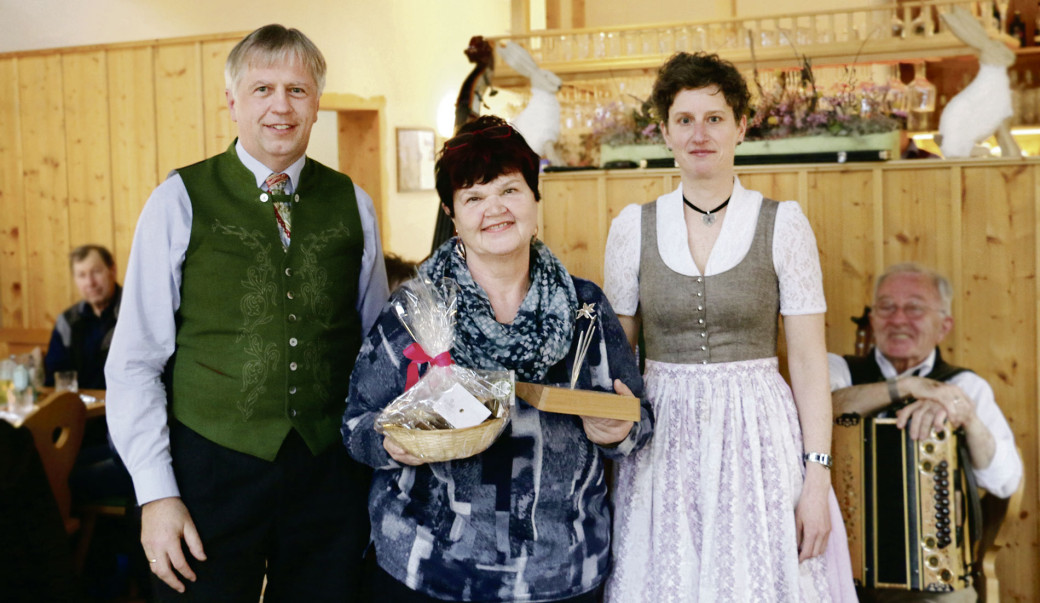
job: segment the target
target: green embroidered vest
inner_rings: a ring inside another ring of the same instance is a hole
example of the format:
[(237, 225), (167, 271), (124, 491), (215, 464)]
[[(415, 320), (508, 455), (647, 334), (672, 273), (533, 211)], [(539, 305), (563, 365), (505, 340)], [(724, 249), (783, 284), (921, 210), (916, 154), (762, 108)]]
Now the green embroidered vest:
[(193, 216), (190, 239), (183, 265), (180, 308), (176, 314), (176, 351), (167, 368), (168, 397), (173, 416), (191, 429), (222, 446), (272, 461), (290, 429), (295, 427), (314, 454), (340, 441), (339, 431), (351, 370), (361, 344), (361, 323), (356, 307), (364, 237), (351, 179), (308, 158), (293, 196), (291, 245), (283, 252), (270, 195), (258, 188), (253, 174), (239, 161), (233, 143), (225, 153), (179, 170), (191, 200)]

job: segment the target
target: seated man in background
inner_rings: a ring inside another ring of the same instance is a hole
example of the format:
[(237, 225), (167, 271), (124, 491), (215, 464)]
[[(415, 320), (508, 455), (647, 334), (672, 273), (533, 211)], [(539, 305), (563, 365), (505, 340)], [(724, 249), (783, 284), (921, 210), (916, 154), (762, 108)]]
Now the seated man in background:
[[(835, 417), (848, 413), (869, 416), (891, 412), (890, 406), (909, 397), (913, 400), (895, 413), (898, 428), (909, 429), (912, 439), (919, 440), (928, 437), (932, 428), (941, 429), (945, 421), (954, 429), (962, 428), (978, 486), (1001, 498), (1007, 498), (1016, 490), (1023, 475), (1023, 466), (1015, 447), (1013, 434), (994, 398), (993, 390), (985, 380), (970, 370), (949, 365), (942, 359), (938, 345), (952, 329), (952, 288), (946, 277), (913, 262), (891, 266), (878, 278), (870, 318), (875, 345), (866, 357), (829, 355), (830, 380)], [(976, 600), (974, 589), (964, 589), (955, 593), (943, 594), (918, 591), (870, 590), (860, 593), (863, 601)]]
[(76, 370), (79, 388), (88, 389), (106, 389), (104, 367), (119, 311), (122, 289), (116, 281), (116, 269), (112, 255), (106, 248), (98, 245), (83, 245), (70, 252), (70, 266), (74, 282), (83, 299), (64, 311), (57, 319), (44, 362), (46, 386), (54, 386), (54, 374), (59, 371)]

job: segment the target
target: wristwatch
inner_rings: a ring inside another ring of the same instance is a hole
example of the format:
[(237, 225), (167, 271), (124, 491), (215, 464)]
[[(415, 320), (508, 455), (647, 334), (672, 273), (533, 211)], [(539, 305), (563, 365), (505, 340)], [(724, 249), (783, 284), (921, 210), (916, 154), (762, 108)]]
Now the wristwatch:
[(803, 460), (806, 462), (814, 462), (822, 465), (829, 470), (832, 465), (832, 455), (816, 452), (811, 452), (803, 454)]

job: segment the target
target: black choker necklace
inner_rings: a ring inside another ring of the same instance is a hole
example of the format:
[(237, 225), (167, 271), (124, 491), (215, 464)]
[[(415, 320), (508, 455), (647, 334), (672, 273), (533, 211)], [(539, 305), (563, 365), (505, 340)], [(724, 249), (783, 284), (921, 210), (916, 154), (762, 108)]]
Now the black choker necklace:
[(705, 225), (712, 226), (716, 220), (715, 214), (727, 206), (731, 197), (729, 197), (723, 202), (715, 208), (708, 211), (703, 210), (697, 207), (683, 196), (683, 200), (684, 204), (702, 215), (702, 219)]

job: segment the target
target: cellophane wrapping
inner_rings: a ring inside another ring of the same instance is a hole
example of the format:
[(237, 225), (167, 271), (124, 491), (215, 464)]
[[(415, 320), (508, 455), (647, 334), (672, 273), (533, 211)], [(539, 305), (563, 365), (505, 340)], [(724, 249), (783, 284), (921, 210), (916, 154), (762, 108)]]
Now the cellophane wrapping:
[[(385, 425), (417, 430), (451, 430), (451, 425), (434, 409), (436, 400), (456, 384), (460, 384), (492, 412), (486, 421), (498, 418), (507, 419), (500, 422), (499, 433), (506, 424), (514, 401), (514, 377), (512, 371), (496, 371), (465, 368), (453, 363), (447, 366), (439, 366), (431, 362), (425, 374), (414, 385), (399, 396), (384, 409), (376, 420), (376, 429), (383, 434)], [(403, 285), (400, 291), (394, 295), (391, 305), (400, 322), (431, 359), (451, 350), (454, 339), (458, 286), (453, 280), (447, 278), (435, 283), (421, 275)]]

